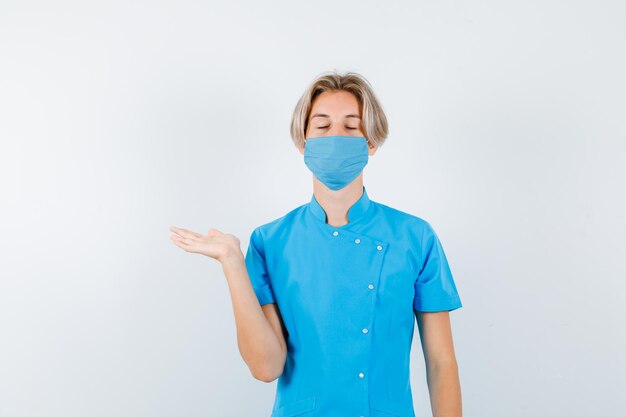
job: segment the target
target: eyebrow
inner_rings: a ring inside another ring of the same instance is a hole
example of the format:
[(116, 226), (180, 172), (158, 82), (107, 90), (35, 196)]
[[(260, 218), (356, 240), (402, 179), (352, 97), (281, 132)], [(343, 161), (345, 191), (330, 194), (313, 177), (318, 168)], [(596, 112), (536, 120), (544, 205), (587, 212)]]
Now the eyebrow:
[[(326, 118), (330, 117), (330, 116), (326, 114), (317, 113), (310, 117), (311, 120), (316, 117), (326, 117)], [(344, 117), (349, 118), (356, 118), (361, 119), (361, 117), (359, 115), (355, 114), (349, 114)]]

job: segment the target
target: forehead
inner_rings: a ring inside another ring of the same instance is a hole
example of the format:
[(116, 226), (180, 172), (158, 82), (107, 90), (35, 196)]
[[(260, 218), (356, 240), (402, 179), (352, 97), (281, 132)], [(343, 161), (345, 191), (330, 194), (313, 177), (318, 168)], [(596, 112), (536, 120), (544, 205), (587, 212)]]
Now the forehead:
[(343, 116), (360, 117), (360, 108), (358, 100), (352, 93), (345, 91), (326, 91), (317, 96), (313, 101), (310, 114), (310, 118), (321, 117), (332, 117)]

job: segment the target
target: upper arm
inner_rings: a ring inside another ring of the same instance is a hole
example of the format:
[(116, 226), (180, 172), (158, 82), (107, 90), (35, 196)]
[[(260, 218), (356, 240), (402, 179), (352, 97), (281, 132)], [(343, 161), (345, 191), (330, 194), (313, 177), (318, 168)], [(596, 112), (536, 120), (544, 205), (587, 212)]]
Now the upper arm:
[(420, 263), (418, 272), (414, 284), (414, 291), (413, 309), (419, 312), (429, 312), (450, 311), (462, 307), (461, 301), (442, 245), (437, 235), (429, 223), (425, 222), (422, 230), (420, 242)]
[(425, 359), (428, 366), (433, 366), (444, 363), (455, 363), (455, 358), (449, 311), (463, 307), (442, 245), (436, 233), (430, 224), (426, 221), (421, 236), (421, 264), (414, 285), (414, 297), (413, 306)]
[(439, 364), (450, 363), (456, 363), (450, 319), (448, 311), (430, 312), (422, 312), (416, 311), (415, 315), (417, 322), (422, 348), (427, 366), (431, 367)]
[(245, 263), (252, 287), (264, 314), (264, 315), (271, 326), (278, 340), (281, 350), (282, 358), (281, 362), (284, 367), (287, 352), (286, 335), (286, 329), (280, 313), (270, 277), (270, 272), (266, 260), (266, 247), (260, 228), (255, 228), (250, 236), (248, 248), (245, 257)]
[(287, 339), (286, 332), (287, 334), (280, 312), (276, 303), (269, 303), (261, 306), (265, 316), (272, 327), (278, 339), (283, 353), (286, 357), (287, 350), (286, 337)]
[(265, 244), (258, 228), (251, 233), (248, 248), (245, 257), (245, 262), (247, 271), (254, 291), (261, 306), (271, 303), (276, 303), (276, 297), (273, 290), (271, 282), (265, 255)]

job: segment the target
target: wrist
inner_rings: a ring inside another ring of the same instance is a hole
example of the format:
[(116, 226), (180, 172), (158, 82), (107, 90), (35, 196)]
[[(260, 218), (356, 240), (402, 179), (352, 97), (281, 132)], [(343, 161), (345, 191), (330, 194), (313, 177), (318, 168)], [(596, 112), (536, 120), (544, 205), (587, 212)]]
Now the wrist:
[(229, 253), (220, 258), (220, 261), (223, 267), (223, 268), (238, 267), (245, 263), (245, 259), (243, 253), (239, 252), (235, 252)]

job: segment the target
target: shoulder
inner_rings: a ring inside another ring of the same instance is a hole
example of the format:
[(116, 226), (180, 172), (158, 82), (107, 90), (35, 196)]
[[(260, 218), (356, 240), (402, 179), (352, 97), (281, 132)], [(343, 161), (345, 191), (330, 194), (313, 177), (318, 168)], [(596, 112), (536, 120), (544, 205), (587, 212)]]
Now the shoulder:
[(297, 222), (302, 216), (307, 204), (303, 204), (296, 207), (279, 217), (266, 222), (254, 228), (252, 232), (252, 237), (263, 241), (277, 237), (288, 231), (292, 228), (293, 224)]
[(379, 211), (378, 215), (386, 219), (385, 223), (389, 225), (389, 230), (398, 241), (407, 246), (411, 255), (409, 259), (416, 265), (422, 265), (428, 255), (439, 243), (439, 239), (430, 221), (421, 216), (376, 202), (375, 205)]
[(420, 238), (425, 236), (425, 235), (434, 233), (433, 228), (429, 221), (422, 217), (404, 210), (401, 210), (376, 201), (372, 201), (378, 211), (378, 214), (387, 220), (391, 224), (401, 232), (405, 232), (413, 236)]

